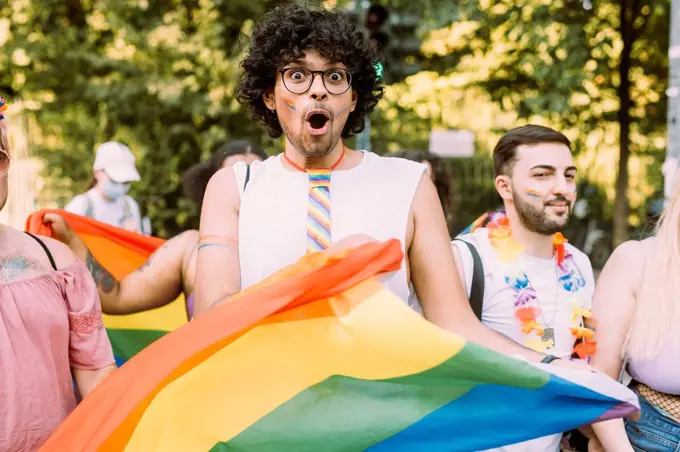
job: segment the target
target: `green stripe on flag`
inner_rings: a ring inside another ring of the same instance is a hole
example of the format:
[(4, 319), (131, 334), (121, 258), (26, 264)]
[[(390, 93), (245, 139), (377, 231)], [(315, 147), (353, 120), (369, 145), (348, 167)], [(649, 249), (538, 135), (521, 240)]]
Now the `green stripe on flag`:
[(153, 342), (166, 334), (168, 331), (152, 330), (124, 329), (107, 329), (108, 336), (113, 348), (114, 355), (126, 361)]
[[(467, 343), (463, 350), (438, 366), (417, 374), (382, 380), (364, 380), (339, 375), (331, 377), (303, 391), (256, 422), (229, 441), (217, 443), (211, 448), (210, 452), (229, 452), (249, 450), (265, 451), (312, 451), (333, 450), (363, 450), (389, 438), (445, 405), (457, 399), (479, 384), (499, 384), (534, 390), (546, 386), (551, 375), (531, 366), (489, 351), (473, 343)], [(497, 372), (502, 367), (505, 372)]]

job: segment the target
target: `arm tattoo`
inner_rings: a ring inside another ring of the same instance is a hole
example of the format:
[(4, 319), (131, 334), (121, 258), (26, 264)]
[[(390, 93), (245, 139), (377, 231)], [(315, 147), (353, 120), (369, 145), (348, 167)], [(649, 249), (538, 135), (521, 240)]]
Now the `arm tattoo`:
[(87, 252), (86, 265), (96, 284), (104, 293), (108, 294), (118, 287), (119, 283), (92, 255), (89, 250)]

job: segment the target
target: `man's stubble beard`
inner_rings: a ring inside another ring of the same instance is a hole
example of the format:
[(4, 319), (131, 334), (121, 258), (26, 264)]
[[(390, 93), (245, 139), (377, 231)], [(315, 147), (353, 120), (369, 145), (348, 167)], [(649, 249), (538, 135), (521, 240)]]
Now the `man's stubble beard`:
[(285, 126), (281, 122), (281, 126), (284, 134), (288, 140), (299, 153), (305, 157), (315, 159), (323, 158), (331, 154), (341, 137), (334, 134), (332, 130), (332, 121), (329, 125), (330, 132), (327, 145), (320, 148), (320, 150), (316, 145), (312, 148), (306, 146), (303, 141), (304, 131), (302, 131), (296, 136)]
[(517, 215), (523, 227), (530, 231), (543, 235), (549, 236), (562, 231), (566, 228), (571, 212), (573, 206), (569, 203), (567, 212), (564, 217), (564, 221), (560, 223), (548, 218), (545, 208), (539, 210), (530, 203), (525, 201), (513, 189), (513, 199)]

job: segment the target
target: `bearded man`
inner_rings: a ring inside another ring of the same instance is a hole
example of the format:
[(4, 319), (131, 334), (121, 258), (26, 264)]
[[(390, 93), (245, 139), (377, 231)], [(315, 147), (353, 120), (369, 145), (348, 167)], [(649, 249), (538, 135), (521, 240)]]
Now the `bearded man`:
[[(195, 312), (199, 315), (229, 300), (231, 296), (258, 283), (308, 253), (358, 245), (367, 240), (400, 240), (404, 256), (399, 270), (381, 276), (383, 283), (407, 305), (435, 324), (505, 355), (520, 355), (534, 363), (546, 359), (545, 355), (522, 346), (476, 321), (458, 277), (444, 215), (437, 191), (423, 164), (348, 148), (344, 140), (364, 129), (366, 116), (374, 109), (384, 89), (375, 69), (376, 56), (372, 46), (358, 26), (342, 14), (289, 3), (269, 11), (254, 28), (248, 53), (244, 59), (237, 97), (267, 127), (272, 137), (285, 136), (284, 152), (263, 162), (240, 163), (216, 172), (207, 187), (202, 209), (197, 264)], [(556, 360), (554, 365), (574, 367), (568, 360)]]
[[(504, 203), (505, 213), (492, 214), (488, 225), (453, 241), (454, 256), (470, 301), (484, 325), (529, 348), (548, 355), (544, 363), (556, 359), (585, 359), (595, 351), (591, 332), (584, 323), (590, 316), (590, 307), (594, 289), (593, 271), (588, 256), (567, 243), (561, 232), (566, 226), (576, 198), (576, 168), (573, 160), (570, 140), (560, 132), (541, 126), (529, 125), (511, 130), (500, 139), (494, 150), (495, 186)], [(558, 451), (561, 434), (557, 434), (497, 450), (531, 452)]]

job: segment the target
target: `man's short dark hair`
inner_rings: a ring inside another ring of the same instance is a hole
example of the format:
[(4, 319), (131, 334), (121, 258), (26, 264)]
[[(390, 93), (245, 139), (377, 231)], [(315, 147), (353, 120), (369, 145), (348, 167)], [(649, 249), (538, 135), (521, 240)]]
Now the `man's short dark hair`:
[(242, 63), (242, 72), (237, 93), (237, 99), (251, 108), (254, 118), (261, 120), (268, 126), (270, 136), (276, 138), (282, 136), (282, 129), (275, 113), (266, 108), (263, 98), (265, 92), (275, 86), (277, 71), (297, 59), (302, 59), (306, 51), (315, 50), (323, 57), (335, 62), (342, 62), (352, 74), (352, 87), (357, 96), (357, 104), (355, 110), (350, 113), (342, 134), (345, 138), (362, 131), (365, 126), (365, 115), (373, 111), (383, 93), (382, 83), (378, 80), (374, 64), (378, 61), (374, 47), (364, 33), (344, 14), (322, 10), (312, 10), (293, 3), (277, 7), (267, 13), (254, 29), (251, 39), (249, 51)]
[(550, 128), (537, 125), (527, 125), (510, 130), (503, 135), (495, 147), (493, 152), (494, 170), (494, 176), (505, 175), (510, 175), (516, 160), (516, 151), (519, 146), (526, 145), (533, 145), (549, 143), (557, 143), (566, 145), (571, 150), (571, 143), (565, 135), (557, 131)]

